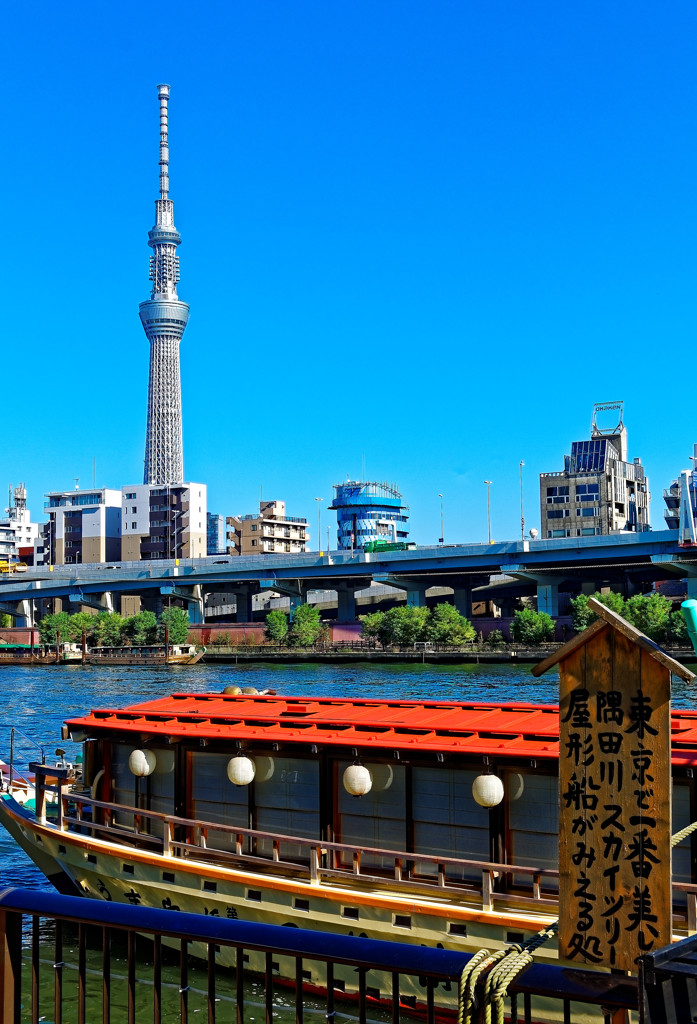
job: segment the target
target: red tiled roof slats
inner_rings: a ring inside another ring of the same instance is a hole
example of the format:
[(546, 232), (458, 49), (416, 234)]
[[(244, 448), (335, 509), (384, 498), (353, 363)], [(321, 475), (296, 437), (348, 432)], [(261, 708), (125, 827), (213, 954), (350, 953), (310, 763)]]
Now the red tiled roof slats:
[[(453, 752), (460, 754), (495, 754), (513, 758), (558, 757), (558, 708), (554, 705), (472, 702), (405, 701), (331, 698), (285, 698), (263, 695), (177, 694), (121, 709), (99, 709), (68, 722), (71, 728), (96, 732), (137, 732), (168, 736), (283, 743), (314, 743), (332, 746)], [(672, 758), (675, 764), (697, 764), (697, 711), (672, 711), (672, 735), (679, 744)]]

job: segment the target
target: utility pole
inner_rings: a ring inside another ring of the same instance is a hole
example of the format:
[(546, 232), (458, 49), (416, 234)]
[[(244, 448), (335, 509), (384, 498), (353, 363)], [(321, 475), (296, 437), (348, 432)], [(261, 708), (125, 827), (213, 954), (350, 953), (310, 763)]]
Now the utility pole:
[(487, 487), (487, 510), (488, 532), (488, 543), (491, 544), (492, 543), (491, 534), (491, 526), (490, 503), (490, 486), (493, 481), (487, 480), (484, 481)]
[(521, 540), (524, 541), (524, 535), (525, 521), (523, 507), (523, 468), (525, 464), (522, 459), (520, 462), (520, 496), (521, 518)]

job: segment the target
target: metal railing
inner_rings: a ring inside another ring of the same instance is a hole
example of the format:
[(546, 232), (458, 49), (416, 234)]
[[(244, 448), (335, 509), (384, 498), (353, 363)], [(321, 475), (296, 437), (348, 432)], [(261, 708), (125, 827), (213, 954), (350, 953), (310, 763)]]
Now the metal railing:
[[(126, 1019), (129, 1024), (148, 1019), (158, 1024), (164, 1019), (163, 998), (168, 977), (175, 980), (173, 1004), (165, 1016), (186, 1023), (196, 1012), (205, 1011), (209, 1024), (224, 1019), (242, 1024), (259, 1017), (267, 1023), (303, 1024), (309, 1015), (309, 993), (327, 1021), (334, 1021), (339, 1001), (350, 1001), (342, 1015), (362, 1024), (386, 1010), (395, 1024), (416, 1014), (430, 1024), (457, 1010), (457, 984), (472, 955), (464, 952), (166, 910), (11, 888), (0, 894), (0, 1024), (19, 1024), (23, 1020), (84, 1021)], [(535, 996), (553, 1000), (555, 1018), (570, 1022), (577, 1003), (600, 1009), (608, 1023), (617, 1011), (637, 1009), (638, 992), (636, 979), (534, 962), (509, 985), (513, 998), (508, 1016), (513, 1022), (535, 1020)], [(254, 978), (263, 983), (262, 1006), (250, 1004), (250, 983)], [(178, 965), (166, 968), (163, 944), (178, 952)], [(141, 956), (142, 936), (153, 943), (147, 958)], [(294, 988), (294, 998), (281, 995), (281, 985)]]

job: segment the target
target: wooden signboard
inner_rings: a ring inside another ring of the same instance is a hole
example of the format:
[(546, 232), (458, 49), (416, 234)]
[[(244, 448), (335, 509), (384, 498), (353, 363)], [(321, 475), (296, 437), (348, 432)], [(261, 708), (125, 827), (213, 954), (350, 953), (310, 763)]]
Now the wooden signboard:
[(692, 676), (622, 618), (593, 602), (602, 618), (533, 671), (536, 675), (558, 661), (560, 674), (560, 888), (559, 956), (567, 960), (633, 971), (639, 956), (671, 943), (671, 781), (670, 758), (670, 682), (673, 665), (684, 675)]

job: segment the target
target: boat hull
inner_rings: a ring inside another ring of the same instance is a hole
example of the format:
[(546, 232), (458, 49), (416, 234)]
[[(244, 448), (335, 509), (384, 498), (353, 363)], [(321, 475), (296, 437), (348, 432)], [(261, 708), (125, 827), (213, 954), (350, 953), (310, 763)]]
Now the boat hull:
[[(512, 941), (528, 938), (557, 919), (555, 912), (539, 913), (512, 908), (487, 912), (457, 896), (449, 898), (390, 892), (387, 884), (382, 892), (351, 882), (329, 885), (213, 864), (191, 857), (174, 857), (60, 829), (40, 822), (5, 794), (0, 802), (0, 821), (57, 889), (90, 898), (254, 922), (305, 928), (474, 953), (483, 948), (493, 951), (506, 949)], [(446, 1016), (457, 1013), (457, 990), (451, 983), (439, 983), (436, 992), (437, 1006)], [(372, 972), (367, 984), (376, 1003), (391, 998), (391, 975)], [(406, 1009), (425, 1006), (426, 989), (416, 978), (399, 993)], [(356, 992), (357, 974), (351, 966), (335, 966), (335, 987), (349, 996)], [(312, 989), (323, 990), (327, 978), (321, 963), (303, 963), (305, 983)], [(279, 958), (276, 972), (279, 981), (294, 982), (296, 977), (295, 958)], [(558, 1009), (544, 1002), (535, 1007), (535, 1020), (558, 1021)], [(264, 972), (264, 953), (248, 951), (248, 970)], [(535, 958), (557, 963), (557, 949), (552, 945), (537, 951)], [(222, 966), (234, 966), (234, 950), (222, 949), (218, 958)], [(597, 1016), (582, 1014), (573, 1018), (580, 1023), (599, 1020)], [(204, 948), (191, 953), (205, 957)]]

